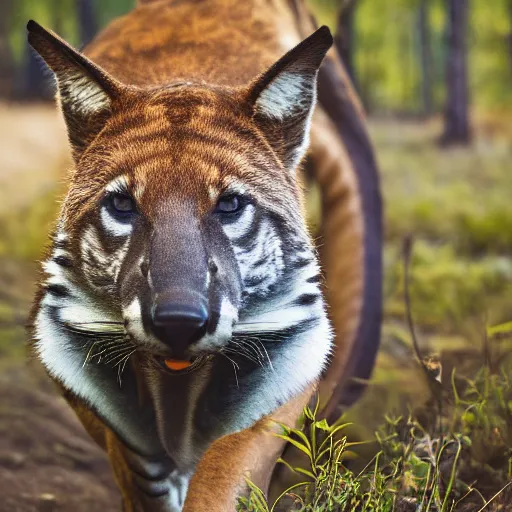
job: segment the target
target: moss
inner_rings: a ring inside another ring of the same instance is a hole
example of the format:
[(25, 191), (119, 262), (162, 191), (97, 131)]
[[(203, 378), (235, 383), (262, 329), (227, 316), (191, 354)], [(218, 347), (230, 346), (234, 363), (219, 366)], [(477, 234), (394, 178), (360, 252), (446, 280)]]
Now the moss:
[[(494, 323), (503, 322), (509, 318), (508, 305), (512, 299), (512, 260), (498, 256), (490, 256), (479, 258), (471, 258), (466, 255), (458, 254), (452, 245), (435, 245), (422, 240), (416, 242), (411, 267), (411, 285), (410, 289), (413, 315), (416, 323), (429, 331), (450, 334), (456, 333), (469, 335), (474, 328), (474, 321), (483, 323), (485, 316)], [(389, 247), (386, 253), (386, 275), (385, 286), (386, 298), (385, 309), (388, 318), (404, 318), (405, 310), (404, 299), (403, 263), (398, 247)]]

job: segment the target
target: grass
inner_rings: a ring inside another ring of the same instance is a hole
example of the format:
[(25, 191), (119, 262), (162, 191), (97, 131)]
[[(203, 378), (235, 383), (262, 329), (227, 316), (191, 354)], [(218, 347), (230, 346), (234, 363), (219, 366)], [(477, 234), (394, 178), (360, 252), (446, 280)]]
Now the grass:
[(512, 174), (505, 172), (512, 157), (512, 136), (501, 138), (494, 134), (490, 139), (485, 131), (478, 131), (474, 147), (440, 150), (437, 141), (441, 128), (440, 119), (422, 123), (407, 120), (399, 122), (387, 119), (375, 121), (370, 124), (371, 135), (375, 143), (382, 174), (384, 194), (386, 201), (386, 234), (388, 242), (397, 241), (410, 232), (418, 237), (433, 242), (445, 241), (459, 251), (476, 256), (486, 254), (504, 254), (512, 250), (512, 206), (508, 193), (512, 188)]
[(239, 500), (238, 512), (269, 512), (289, 510), (308, 512), (380, 512), (403, 511), (440, 512), (501, 510), (512, 501), (512, 361), (510, 350), (497, 352), (471, 376), (459, 374), (455, 368), (444, 379), (430, 375), (431, 398), (421, 407), (411, 408), (405, 416), (386, 415), (376, 431), (372, 448), (375, 453), (370, 459), (361, 452), (361, 460), (354, 464), (360, 442), (350, 442), (346, 431), (351, 426), (344, 417), (332, 426), (317, 418), (317, 412), (305, 407), (301, 428), (292, 428), (282, 425), (283, 432), (280, 436), (294, 445), (307, 463), (295, 467), (282, 459), (278, 461), (300, 480), (288, 487), (270, 505), (261, 490), (249, 481), (250, 495)]

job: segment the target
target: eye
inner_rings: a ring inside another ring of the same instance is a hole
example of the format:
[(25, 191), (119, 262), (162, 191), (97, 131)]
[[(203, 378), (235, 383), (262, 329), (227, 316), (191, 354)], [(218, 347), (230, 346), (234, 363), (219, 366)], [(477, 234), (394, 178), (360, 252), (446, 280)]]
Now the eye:
[(127, 216), (135, 212), (135, 205), (133, 200), (127, 195), (119, 193), (112, 193), (108, 198), (108, 202), (113, 212), (119, 215), (123, 216)]
[(242, 208), (243, 204), (243, 197), (236, 195), (229, 195), (231, 196), (222, 197), (218, 200), (215, 211), (218, 213), (234, 213), (238, 211)]

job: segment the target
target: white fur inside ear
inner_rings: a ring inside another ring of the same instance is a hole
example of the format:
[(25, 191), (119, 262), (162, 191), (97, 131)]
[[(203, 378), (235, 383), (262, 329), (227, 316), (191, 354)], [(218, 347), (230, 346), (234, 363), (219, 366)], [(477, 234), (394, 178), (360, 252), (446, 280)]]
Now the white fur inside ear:
[(314, 93), (315, 81), (311, 77), (292, 72), (283, 72), (278, 75), (260, 94), (255, 104), (257, 111), (261, 114), (279, 120), (283, 120), (295, 114), (311, 109), (314, 99)]
[(97, 83), (86, 75), (72, 73), (68, 73), (65, 77), (59, 80), (59, 95), (62, 102), (72, 111), (81, 115), (91, 115), (110, 108), (111, 101), (108, 95)]

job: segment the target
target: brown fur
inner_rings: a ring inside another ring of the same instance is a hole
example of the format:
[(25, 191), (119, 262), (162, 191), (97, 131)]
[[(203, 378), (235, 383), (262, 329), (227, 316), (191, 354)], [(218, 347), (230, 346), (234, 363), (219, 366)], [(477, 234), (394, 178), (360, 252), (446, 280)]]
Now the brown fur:
[[(144, 189), (140, 202), (144, 216), (152, 222), (168, 207), (159, 199), (175, 194), (196, 194), (203, 210), (212, 207), (207, 186), (219, 188), (227, 178), (218, 169), (227, 168), (242, 175), (255, 164), (253, 146), (266, 147), (260, 133), (237, 106), (247, 91), (246, 85), (313, 30), (310, 19), (301, 2), (281, 0), (222, 0), (208, 1), (161, 0), (143, 2), (129, 14), (112, 22), (83, 52), (108, 73), (114, 102), (122, 102), (122, 109), (114, 106), (115, 116), (94, 118), (72, 143), (76, 160), (80, 160), (82, 179), (73, 182), (66, 201), (63, 216), (68, 232), (80, 230), (82, 217), (105, 185), (123, 168), (134, 170), (133, 190)], [(325, 401), (337, 393), (352, 353), (361, 317), (365, 276), (363, 211), (354, 161), (341, 140), (332, 119), (319, 106), (312, 124), (310, 157), (315, 176), (323, 193), (323, 236), (326, 242), (321, 251), (326, 277), (326, 291), (336, 335), (335, 358), (321, 386)], [(246, 473), (265, 489), (276, 458), (282, 449), (282, 442), (269, 434), (269, 419), (265, 418), (249, 429), (220, 439), (213, 444), (199, 464), (191, 483), (185, 506), (187, 512), (232, 510)], [(139, 510), (141, 505), (123, 454), (123, 448), (112, 432), (81, 401), (67, 397), (93, 438), (107, 450), (127, 510)], [(276, 148), (268, 147), (268, 160), (255, 162), (265, 168), (268, 177), (267, 186), (259, 199), (275, 208), (288, 209), (282, 200), (284, 190), (297, 197), (298, 192), (272, 155)], [(274, 412), (272, 418), (293, 425), (312, 394), (311, 389)], [(361, 114), (360, 108), (335, 54), (328, 56), (338, 68), (340, 80), (346, 85), (347, 101)], [(200, 173), (205, 187), (198, 188), (178, 170), (192, 167)], [(194, 82), (196, 87), (168, 89), (155, 93), (158, 86), (182, 81)], [(102, 143), (90, 151), (88, 134), (103, 130)], [(211, 84), (230, 87), (231, 94), (215, 88)], [(130, 151), (116, 151), (116, 147), (131, 147)], [(173, 103), (172, 112), (166, 107)]]

